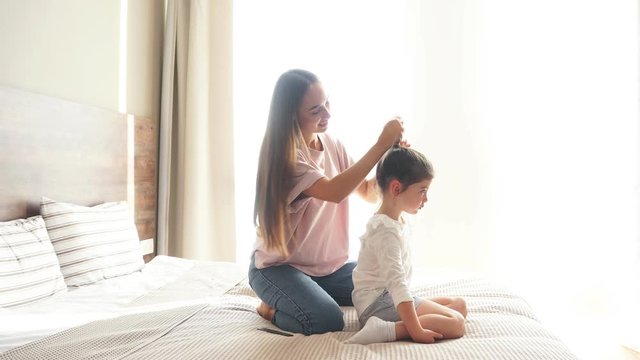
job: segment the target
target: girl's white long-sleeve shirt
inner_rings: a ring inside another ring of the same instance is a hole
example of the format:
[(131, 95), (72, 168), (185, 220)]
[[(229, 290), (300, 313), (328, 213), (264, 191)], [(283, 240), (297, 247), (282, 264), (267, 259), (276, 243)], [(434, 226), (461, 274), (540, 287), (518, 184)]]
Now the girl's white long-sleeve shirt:
[(385, 289), (391, 294), (396, 309), (400, 302), (413, 301), (409, 289), (412, 270), (410, 248), (408, 244), (409, 226), (382, 214), (376, 214), (368, 222), (365, 234), (360, 237), (361, 245), (357, 265), (353, 272), (354, 289), (352, 295), (354, 305), (359, 316)]

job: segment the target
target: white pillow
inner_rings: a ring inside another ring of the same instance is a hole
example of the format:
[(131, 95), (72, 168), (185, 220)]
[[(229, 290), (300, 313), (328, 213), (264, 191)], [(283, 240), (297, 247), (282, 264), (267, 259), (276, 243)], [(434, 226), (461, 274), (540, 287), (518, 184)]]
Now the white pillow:
[(94, 283), (105, 279), (129, 274), (140, 270), (144, 267), (144, 263), (138, 235), (131, 212), (125, 202), (110, 202), (91, 207), (59, 202), (43, 197), (41, 204), (41, 214), (45, 221), (48, 233), (58, 258), (65, 281), (68, 286), (78, 286)]
[(0, 222), (0, 307), (9, 307), (29, 304), (67, 290), (57, 258), (47, 233), (44, 221), (39, 215), (25, 219), (20, 219), (7, 222)]

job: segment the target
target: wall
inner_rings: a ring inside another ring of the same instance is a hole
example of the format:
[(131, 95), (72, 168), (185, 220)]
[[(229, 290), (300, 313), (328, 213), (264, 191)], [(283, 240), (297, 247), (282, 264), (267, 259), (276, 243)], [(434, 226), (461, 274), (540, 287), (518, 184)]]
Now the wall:
[(157, 136), (152, 135), (158, 130), (164, 15), (164, 3), (153, 0), (98, 0), (94, 1), (66, 0), (55, 1), (37, 0), (14, 1), (0, 0), (0, 84), (107, 109), (135, 115), (135, 136), (135, 152), (130, 151), (130, 157), (128, 173), (128, 201), (136, 210), (136, 219), (142, 239), (154, 237), (155, 232)]
[(127, 5), (127, 48), (126, 111), (135, 115), (155, 119), (159, 118), (159, 102), (162, 40), (164, 16), (164, 3), (151, 0), (122, 1), (106, 0), (87, 1), (77, 0), (28, 0), (22, 1), (0, 0), (0, 79), (0, 84), (119, 111), (119, 64), (121, 3)]

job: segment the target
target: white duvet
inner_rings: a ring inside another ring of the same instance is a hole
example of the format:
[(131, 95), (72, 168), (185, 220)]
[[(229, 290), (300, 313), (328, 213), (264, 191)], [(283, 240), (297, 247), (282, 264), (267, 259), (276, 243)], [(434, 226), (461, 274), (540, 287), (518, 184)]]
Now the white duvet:
[(201, 262), (166, 256), (157, 256), (145, 266), (142, 271), (76, 288), (69, 288), (68, 292), (62, 293), (32, 305), (8, 309), (0, 309), (0, 354), (10, 349), (61, 331), (97, 320), (112, 318), (128, 314), (155, 311), (199, 303), (206, 303), (229, 290), (246, 276), (246, 270), (232, 263), (216, 262)]

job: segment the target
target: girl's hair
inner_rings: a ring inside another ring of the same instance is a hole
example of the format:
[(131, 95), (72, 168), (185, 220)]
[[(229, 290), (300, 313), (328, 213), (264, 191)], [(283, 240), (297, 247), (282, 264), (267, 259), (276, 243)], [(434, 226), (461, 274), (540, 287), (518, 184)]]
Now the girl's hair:
[(376, 169), (376, 179), (380, 190), (384, 192), (388, 187), (392, 179), (397, 179), (402, 185), (403, 191), (411, 185), (426, 179), (433, 179), (434, 175), (434, 171), (432, 165), (424, 155), (417, 151), (409, 148), (393, 146), (379, 162)]
[(267, 249), (277, 249), (281, 255), (288, 256), (287, 239), (289, 228), (288, 204), (287, 200), (292, 184), (292, 179), (296, 158), (296, 149), (303, 148), (304, 142), (297, 118), (297, 112), (310, 85), (318, 82), (318, 78), (310, 72), (303, 70), (295, 69), (283, 73), (276, 82), (272, 97), (267, 125), (260, 152), (256, 183), (256, 189), (254, 207), (254, 224), (257, 228), (258, 235), (265, 241)]

